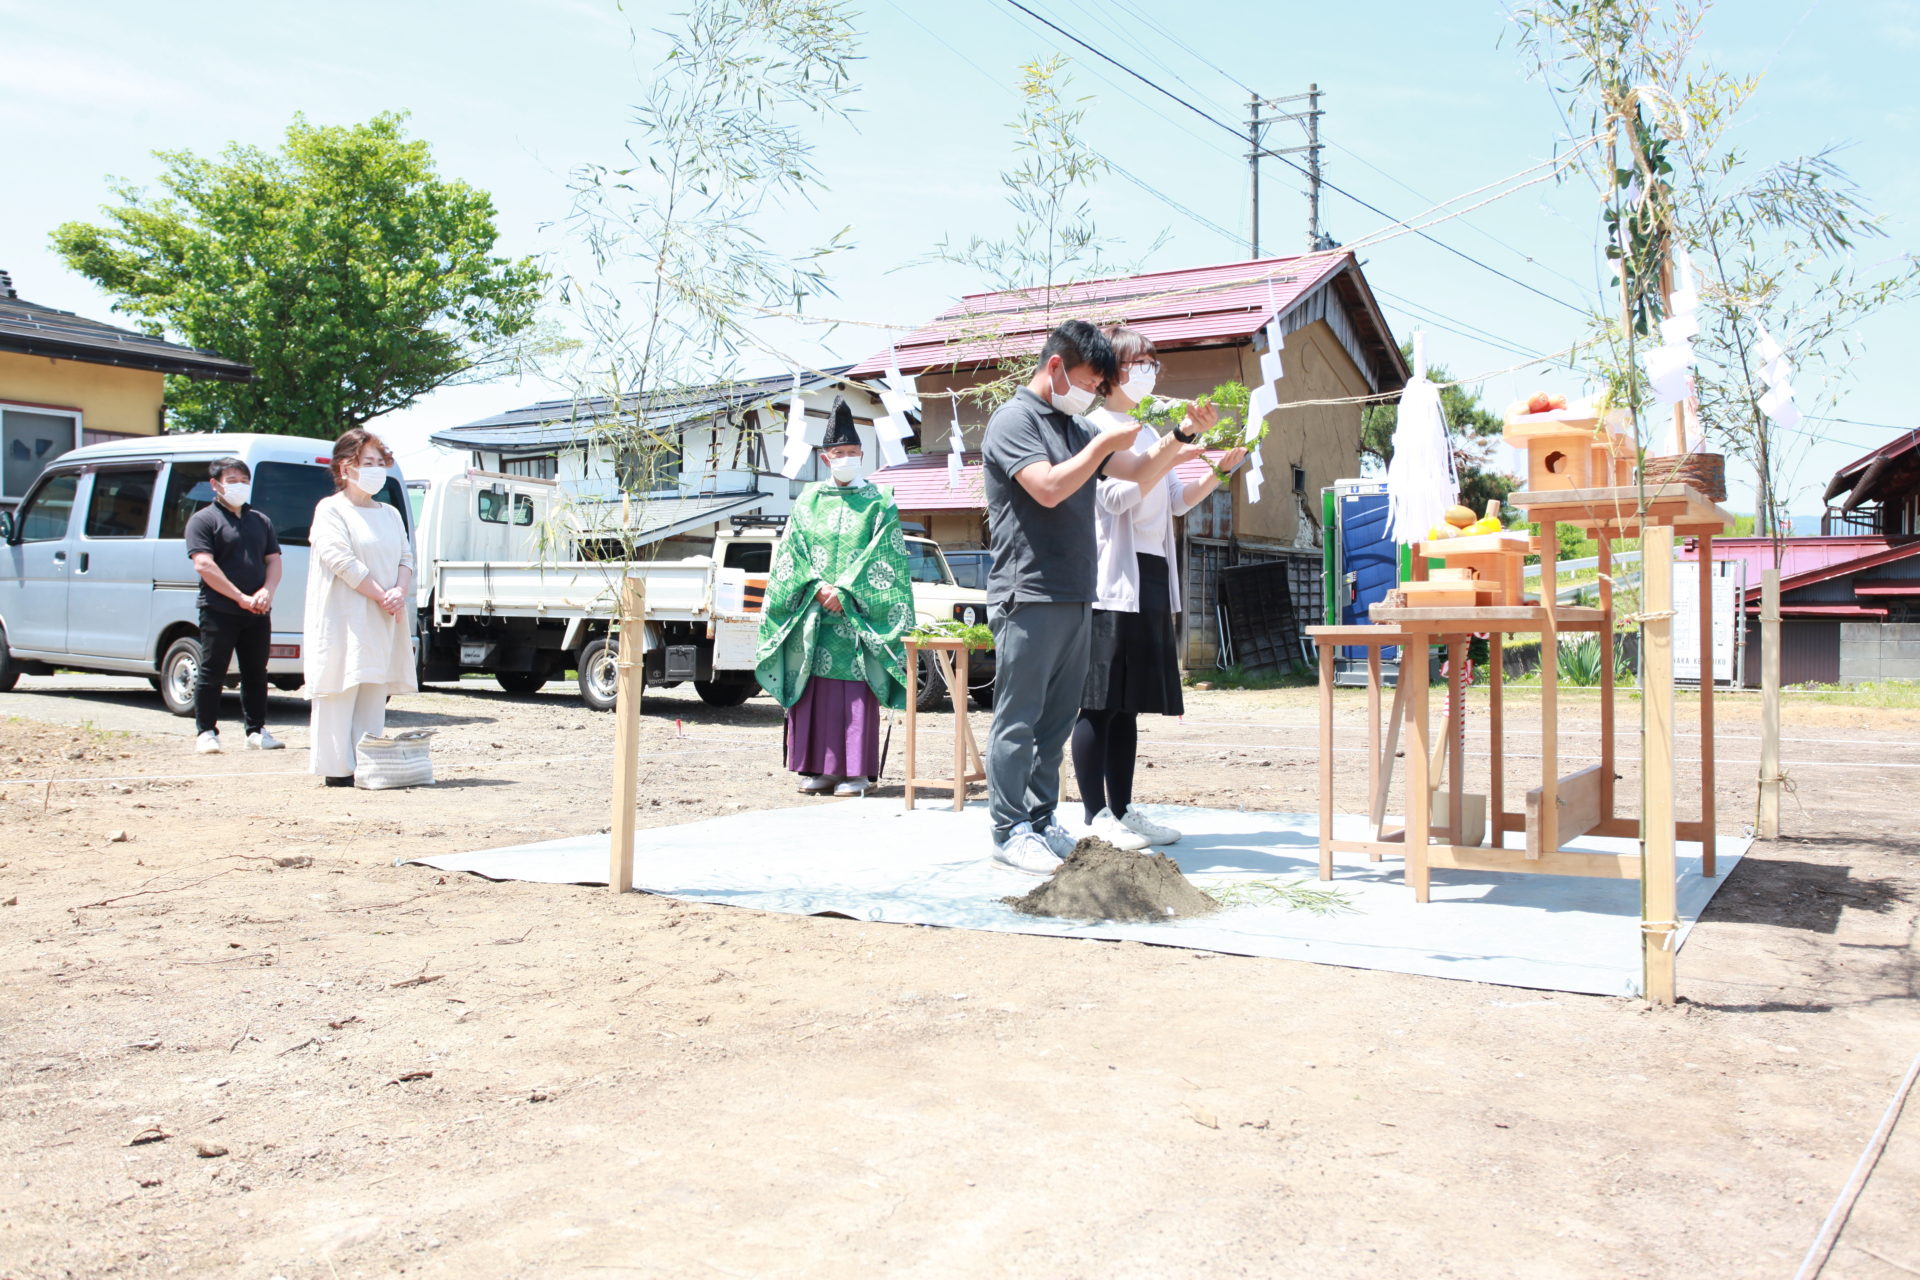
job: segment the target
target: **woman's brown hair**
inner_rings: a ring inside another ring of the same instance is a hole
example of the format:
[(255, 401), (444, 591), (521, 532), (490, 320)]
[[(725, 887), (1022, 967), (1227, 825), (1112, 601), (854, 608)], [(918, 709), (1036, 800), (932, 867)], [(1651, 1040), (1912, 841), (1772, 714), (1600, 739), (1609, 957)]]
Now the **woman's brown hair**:
[(1151, 340), (1136, 329), (1120, 324), (1111, 327), (1104, 332), (1114, 352), (1117, 363), (1121, 368), (1140, 360), (1158, 360), (1157, 350)]
[(380, 450), (383, 465), (390, 467), (394, 464), (394, 457), (391, 451), (377, 435), (363, 428), (353, 428), (343, 433), (336, 442), (332, 452), (331, 472), (337, 491), (344, 491), (346, 484), (344, 473), (349, 466), (357, 466), (358, 455), (366, 444), (372, 443)]

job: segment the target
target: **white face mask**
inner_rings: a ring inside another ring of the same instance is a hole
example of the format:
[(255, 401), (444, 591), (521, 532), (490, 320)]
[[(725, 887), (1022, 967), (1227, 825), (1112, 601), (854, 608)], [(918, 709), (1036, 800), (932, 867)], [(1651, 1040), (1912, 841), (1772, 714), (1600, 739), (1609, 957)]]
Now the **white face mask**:
[(382, 466), (363, 466), (357, 468), (353, 482), (362, 492), (370, 496), (378, 493), (384, 486), (388, 477), (388, 470)]
[(228, 482), (223, 484), (221, 496), (228, 505), (236, 509), (243, 507), (250, 501), (251, 493), (251, 484), (244, 482)]
[(1122, 390), (1125, 395), (1136, 402), (1143, 400), (1152, 393), (1156, 385), (1158, 369), (1150, 364), (1131, 366), (1128, 378), (1122, 385)]
[[(1048, 398), (1053, 407), (1062, 412), (1076, 416), (1083, 415), (1091, 409), (1098, 397), (1097, 393), (1075, 385), (1068, 379), (1065, 391), (1051, 392)], [(1061, 376), (1065, 377), (1064, 369)]]
[(856, 478), (860, 468), (860, 457), (837, 457), (829, 460), (829, 470), (832, 477), (836, 482), (844, 484)]

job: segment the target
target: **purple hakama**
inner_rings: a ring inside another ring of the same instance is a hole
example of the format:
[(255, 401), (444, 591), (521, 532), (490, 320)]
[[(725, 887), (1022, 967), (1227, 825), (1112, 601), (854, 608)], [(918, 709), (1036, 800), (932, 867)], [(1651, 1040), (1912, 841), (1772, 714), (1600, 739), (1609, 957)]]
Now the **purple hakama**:
[(787, 768), (800, 774), (858, 778), (875, 778), (879, 771), (878, 701), (865, 681), (851, 681), (812, 676), (787, 716), (785, 730)]

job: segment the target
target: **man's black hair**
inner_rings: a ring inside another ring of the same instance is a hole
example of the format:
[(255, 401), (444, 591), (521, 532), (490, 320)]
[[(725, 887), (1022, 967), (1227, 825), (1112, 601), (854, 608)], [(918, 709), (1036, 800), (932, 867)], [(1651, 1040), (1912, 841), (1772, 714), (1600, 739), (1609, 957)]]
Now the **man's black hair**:
[(1111, 343), (1096, 327), (1082, 320), (1069, 320), (1054, 329), (1047, 339), (1038, 360), (1042, 367), (1054, 356), (1060, 356), (1066, 369), (1070, 370), (1084, 365), (1089, 366), (1100, 376), (1102, 394), (1109, 389), (1118, 376), (1118, 363)]
[(212, 462), (209, 466), (209, 475), (211, 479), (221, 479), (228, 470), (237, 470), (250, 481), (251, 475), (250, 468), (240, 457), (228, 456)]

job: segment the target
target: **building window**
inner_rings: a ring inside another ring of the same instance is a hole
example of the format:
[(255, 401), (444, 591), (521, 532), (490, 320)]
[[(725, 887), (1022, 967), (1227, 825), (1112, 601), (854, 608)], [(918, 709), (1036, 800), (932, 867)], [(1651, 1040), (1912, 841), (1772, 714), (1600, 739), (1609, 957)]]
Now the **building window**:
[(1303, 467), (1295, 466), (1292, 469), (1292, 489), (1294, 493), (1305, 494), (1307, 485), (1307, 473)]
[(504, 474), (515, 476), (547, 480), (557, 480), (559, 463), (557, 455), (541, 456), (506, 460), (503, 465)]
[(80, 444), (80, 415), (76, 412), (0, 406), (0, 498), (16, 500), (24, 496), (48, 464)]
[(665, 445), (645, 450), (625, 447), (616, 453), (614, 463), (615, 475), (620, 490), (629, 493), (655, 492), (677, 488), (681, 473), (681, 455), (677, 449)]

